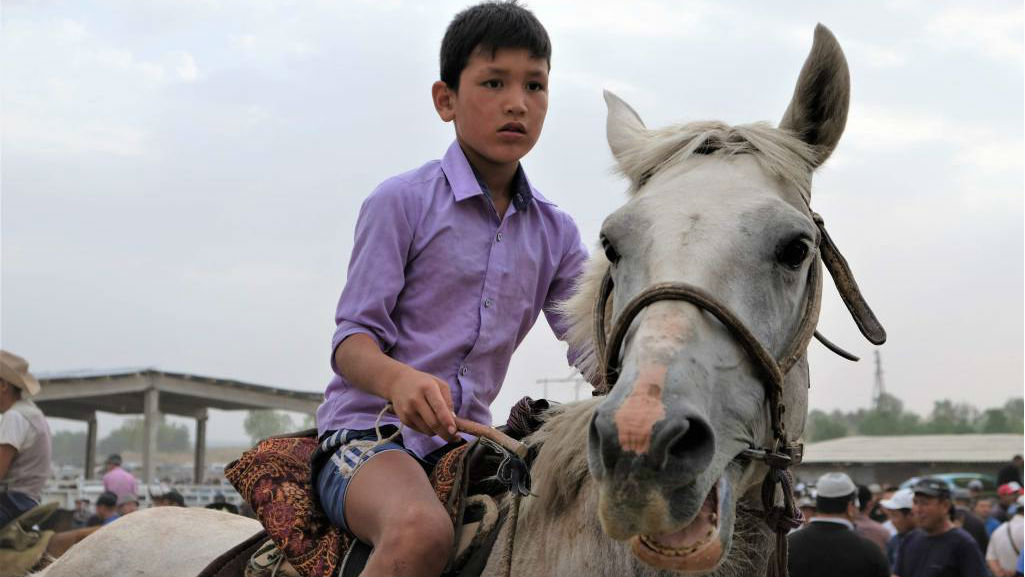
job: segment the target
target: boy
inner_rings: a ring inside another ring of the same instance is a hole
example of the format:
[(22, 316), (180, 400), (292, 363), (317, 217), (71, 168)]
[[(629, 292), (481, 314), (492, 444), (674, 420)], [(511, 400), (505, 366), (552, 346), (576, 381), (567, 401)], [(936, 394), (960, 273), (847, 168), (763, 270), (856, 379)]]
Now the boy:
[[(337, 307), (332, 362), (335, 373), (316, 418), (323, 443), (333, 455), (316, 475), (317, 494), (330, 520), (375, 547), (363, 574), (438, 575), (443, 571), (452, 548), (453, 529), (428, 480), (427, 472), (439, 457), (431, 453), (457, 438), (454, 415), (490, 425), (489, 403), (496, 397), (514, 351), (543, 309), (555, 333), (562, 338), (569, 326), (555, 311), (555, 303), (567, 299), (587, 257), (574, 222), (531, 187), (519, 162), (538, 141), (547, 110), (550, 44), (547, 32), (532, 13), (512, 2), (487, 2), (465, 10), (452, 19), (441, 45), (441, 79), (432, 86), (433, 101), (441, 120), (455, 124), (456, 138), (443, 159), (385, 181), (366, 199), (359, 215), (348, 278)], [(571, 363), (583, 353), (570, 350)], [(384, 412), (389, 401), (395, 414)]]

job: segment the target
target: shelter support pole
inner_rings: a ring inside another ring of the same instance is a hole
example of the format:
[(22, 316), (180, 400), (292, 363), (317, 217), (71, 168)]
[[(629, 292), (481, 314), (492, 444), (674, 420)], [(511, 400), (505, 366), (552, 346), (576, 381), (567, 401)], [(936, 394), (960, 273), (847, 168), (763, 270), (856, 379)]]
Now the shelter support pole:
[(94, 411), (91, 416), (87, 421), (88, 429), (86, 443), (84, 474), (85, 479), (90, 480), (95, 478), (97, 439), (97, 417)]
[(207, 409), (203, 408), (196, 414), (196, 435), (194, 461), (194, 484), (201, 484), (204, 482), (206, 462), (206, 428), (208, 417)]
[(155, 387), (145, 390), (144, 397), (144, 435), (143, 458), (143, 480), (147, 485), (156, 480), (155, 467), (155, 458), (157, 454), (157, 434), (160, 422), (159, 405), (159, 392)]

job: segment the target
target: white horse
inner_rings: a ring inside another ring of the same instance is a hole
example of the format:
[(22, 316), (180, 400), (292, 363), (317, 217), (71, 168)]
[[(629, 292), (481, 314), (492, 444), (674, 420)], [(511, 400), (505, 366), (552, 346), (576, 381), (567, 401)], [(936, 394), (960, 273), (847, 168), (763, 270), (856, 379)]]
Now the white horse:
[[(542, 430), (527, 441), (542, 446), (532, 468), (535, 496), (503, 503), (516, 521), (503, 525), (484, 573), (523, 575), (764, 575), (771, 555), (774, 537), (760, 517), (765, 504), (758, 490), (769, 468), (752, 457), (751, 447), (781, 447), (799, 440), (804, 427), (809, 379), (805, 351), (818, 311), (820, 245), (826, 241), (809, 208), (812, 172), (833, 152), (845, 126), (849, 94), (846, 60), (832, 34), (821, 25), (779, 129), (765, 124), (731, 126), (709, 121), (649, 131), (628, 104), (608, 93), (608, 141), (622, 173), (630, 179), (630, 200), (603, 223), (602, 242), (566, 311), (576, 321), (571, 337), (575, 345), (604, 350), (603, 331), (592, 331), (596, 310), (613, 325), (613, 346), (604, 361), (597, 353), (586, 362), (592, 375), (602, 371), (619, 379), (608, 395), (555, 410)], [(258, 522), (208, 510), (163, 508), (129, 515), (82, 541), (42, 573), (48, 575), (195, 575), (219, 554), (260, 530)], [(693, 290), (677, 300), (661, 300), (628, 312), (630, 300), (658, 283), (687, 284), (714, 296), (716, 305), (695, 306)], [(772, 368), (752, 352), (760, 346), (776, 360), (797, 344), (776, 389), (767, 380)], [(788, 410), (775, 421), (769, 413), (782, 403)], [(750, 333), (741, 340), (738, 326)]]

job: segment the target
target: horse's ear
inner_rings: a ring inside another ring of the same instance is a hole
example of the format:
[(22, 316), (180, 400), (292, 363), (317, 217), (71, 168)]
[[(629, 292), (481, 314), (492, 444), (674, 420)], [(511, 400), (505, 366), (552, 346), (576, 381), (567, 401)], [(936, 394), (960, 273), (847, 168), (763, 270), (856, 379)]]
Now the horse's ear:
[(607, 124), (607, 139), (613, 155), (619, 160), (625, 152), (634, 146), (638, 140), (644, 138), (647, 129), (639, 116), (626, 102), (608, 90), (604, 90), (604, 98), (608, 107)]
[(818, 24), (815, 30), (813, 46), (799, 76), (792, 99), (780, 123), (780, 128), (788, 131), (815, 148), (818, 153), (816, 167), (822, 164), (833, 152), (845, 128), (850, 97), (850, 83), (848, 67), (841, 47), (831, 32), (823, 24)]

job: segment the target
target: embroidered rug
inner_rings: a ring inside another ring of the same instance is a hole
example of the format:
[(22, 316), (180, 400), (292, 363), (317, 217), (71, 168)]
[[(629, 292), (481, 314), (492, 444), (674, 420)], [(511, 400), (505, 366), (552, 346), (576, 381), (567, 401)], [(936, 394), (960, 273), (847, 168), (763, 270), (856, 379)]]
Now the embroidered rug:
[[(225, 476), (250, 505), (271, 539), (299, 573), (307, 577), (330, 577), (335, 575), (343, 557), (354, 537), (331, 524), (318, 506), (312, 483), (311, 459), (318, 445), (314, 435), (269, 438), (259, 443), (225, 468)], [(469, 445), (464, 443), (444, 455), (434, 469), (431, 479), (437, 495), (453, 519), (461, 515), (464, 460)]]

